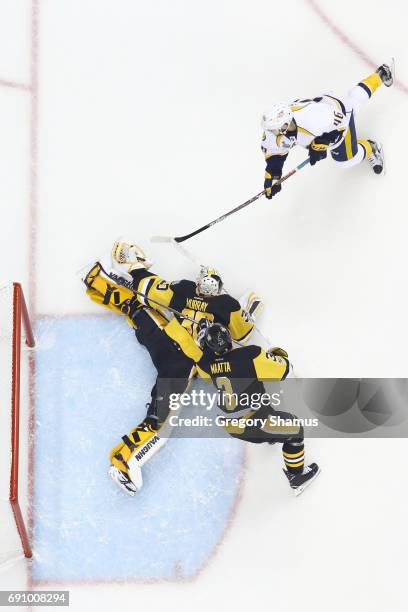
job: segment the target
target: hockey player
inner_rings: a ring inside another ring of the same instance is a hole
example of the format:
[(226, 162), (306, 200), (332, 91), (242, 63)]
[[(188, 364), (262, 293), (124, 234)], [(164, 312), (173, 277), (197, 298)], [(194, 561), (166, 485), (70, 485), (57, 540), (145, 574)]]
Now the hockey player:
[(381, 147), (376, 141), (356, 138), (355, 115), (381, 84), (390, 87), (393, 83), (393, 69), (385, 63), (373, 73), (354, 86), (346, 97), (336, 97), (328, 93), (312, 99), (300, 99), (290, 103), (276, 103), (263, 114), (261, 124), (263, 129), (262, 148), (266, 162), (264, 186), (265, 196), (269, 199), (281, 190), (281, 184), (274, 184), (281, 178), (283, 166), (290, 149), (297, 145), (308, 149), (311, 166), (326, 158), (329, 150), (333, 160), (343, 167), (350, 167), (360, 163), (366, 159), (375, 173), (380, 175), (384, 165)]
[(196, 282), (189, 280), (167, 281), (150, 271), (150, 265), (146, 266), (142, 256), (142, 249), (124, 240), (120, 240), (115, 243), (112, 253), (113, 264), (117, 272), (130, 283), (133, 289), (143, 295), (136, 296), (140, 305), (152, 307), (161, 314), (165, 313), (167, 306), (180, 312), (185, 318), (179, 317), (180, 322), (195, 339), (197, 332), (197, 327), (201, 319), (223, 323), (230, 331), (235, 342), (246, 342), (253, 330), (254, 319), (262, 307), (261, 299), (253, 293), (249, 294), (246, 304), (242, 307), (239, 301), (223, 291), (223, 283), (219, 274), (214, 268), (202, 267)]
[[(252, 345), (233, 349), (231, 334), (225, 326), (216, 323), (206, 327), (202, 326), (199, 336), (202, 352), (197, 364), (197, 370), (201, 377), (212, 380), (213, 384), (222, 392), (221, 398), (226, 397), (219, 407), (229, 417), (247, 420), (256, 415), (258, 421), (274, 416), (277, 423), (279, 418), (285, 420), (284, 424), (257, 426), (230, 427), (226, 423), (226, 428), (232, 436), (254, 443), (282, 443), (282, 449), (285, 466), (284, 472), (294, 493), (298, 495), (315, 479), (320, 470), (316, 462), (304, 467), (304, 442), (303, 427), (296, 423), (294, 415), (280, 411), (276, 411), (269, 405), (258, 410), (248, 409), (247, 395), (258, 397), (266, 393), (263, 381), (284, 380), (289, 373), (290, 365), (286, 351), (279, 348), (272, 348), (266, 352), (258, 346)], [(240, 406), (240, 399), (245, 393), (245, 402)]]
[[(203, 269), (196, 283), (186, 280), (174, 283), (167, 282), (148, 270), (151, 266), (140, 246), (121, 240), (114, 244), (110, 264), (104, 267), (98, 262), (89, 270), (84, 279), (89, 297), (94, 301), (125, 316), (134, 329), (138, 341), (147, 348), (158, 373), (156, 383), (151, 391), (151, 398), (145, 419), (127, 435), (123, 436), (122, 440), (110, 453), (111, 466), (109, 474), (121, 488), (133, 496), (142, 486), (141, 466), (152, 457), (166, 441), (157, 434), (166, 421), (169, 411), (168, 397), (172, 393), (183, 393), (195, 373), (195, 363), (197, 347), (193, 340), (200, 320), (221, 321), (229, 327), (234, 338), (247, 339), (253, 328), (253, 318), (261, 306), (261, 300), (251, 293), (248, 303), (249, 313), (242, 309), (238, 301), (226, 294), (222, 294), (222, 280), (214, 269)], [(139, 469), (132, 469), (133, 481), (129, 477), (128, 461), (135, 456), (139, 463)], [(183, 316), (173, 316), (168, 308), (181, 311)]]

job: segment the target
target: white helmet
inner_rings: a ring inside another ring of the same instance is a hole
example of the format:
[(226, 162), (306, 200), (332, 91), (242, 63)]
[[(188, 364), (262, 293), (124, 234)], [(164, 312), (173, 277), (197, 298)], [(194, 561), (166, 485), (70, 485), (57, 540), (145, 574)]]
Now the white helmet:
[(199, 276), (196, 281), (197, 285), (197, 290), (200, 295), (205, 296), (216, 296), (220, 294), (222, 290), (223, 284), (220, 276), (218, 272), (213, 268), (202, 267)]
[(285, 132), (293, 118), (293, 112), (287, 103), (276, 103), (263, 113), (262, 118), (261, 126), (265, 131), (269, 131), (277, 134), (281, 132), (283, 127), (286, 125), (288, 126), (282, 131)]

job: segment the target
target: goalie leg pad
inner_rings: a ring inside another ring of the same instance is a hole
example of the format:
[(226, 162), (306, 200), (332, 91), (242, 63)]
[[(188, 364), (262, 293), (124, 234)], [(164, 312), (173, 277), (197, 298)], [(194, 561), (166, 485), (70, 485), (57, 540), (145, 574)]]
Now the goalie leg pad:
[(136, 297), (131, 288), (118, 283), (119, 277), (114, 278), (107, 274), (98, 261), (84, 278), (84, 282), (87, 288), (87, 295), (95, 302), (113, 311), (123, 315), (128, 315), (136, 304)]
[(167, 439), (158, 437), (157, 433), (141, 446), (135, 449), (128, 462), (129, 468), (129, 475), (132, 481), (137, 481), (141, 472), (141, 467), (155, 455), (166, 443)]
[(260, 296), (259, 296), (253, 292), (248, 292), (241, 297), (239, 301), (242, 308), (249, 314), (252, 321), (254, 322), (261, 312), (264, 305)]
[(167, 439), (161, 438), (157, 435), (157, 430), (144, 420), (139, 426), (132, 430), (129, 434), (122, 437), (122, 441), (110, 451), (110, 457), (111, 466), (108, 473), (115, 482), (128, 494), (132, 495), (141, 488), (143, 483), (141, 467), (154, 456), (159, 449), (166, 443)]
[(151, 419), (148, 421), (144, 420), (128, 434), (122, 437), (122, 441), (111, 450), (109, 455), (110, 463), (120, 470), (128, 474), (129, 472), (129, 461), (133, 455), (141, 453), (140, 459), (144, 458), (143, 461), (138, 461), (140, 468), (154, 453), (150, 452), (153, 447), (157, 446), (157, 442), (160, 440), (159, 449), (167, 440), (160, 439), (157, 434), (157, 430), (151, 425)]

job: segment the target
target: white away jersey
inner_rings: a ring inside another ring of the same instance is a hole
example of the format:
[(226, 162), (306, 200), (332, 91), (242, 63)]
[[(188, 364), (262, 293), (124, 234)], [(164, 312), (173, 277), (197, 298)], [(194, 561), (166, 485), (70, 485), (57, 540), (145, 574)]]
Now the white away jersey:
[(276, 136), (270, 132), (264, 132), (262, 139), (262, 148), (266, 158), (275, 155), (286, 155), (293, 146), (298, 145), (307, 148), (314, 139), (314, 138), (330, 131), (337, 130), (343, 133), (342, 139), (337, 141), (335, 146), (338, 146), (344, 138), (349, 122), (351, 115), (351, 110), (347, 111), (345, 105), (341, 100), (327, 94), (320, 97), (312, 99), (294, 101), (291, 106), (297, 129), (286, 134)]

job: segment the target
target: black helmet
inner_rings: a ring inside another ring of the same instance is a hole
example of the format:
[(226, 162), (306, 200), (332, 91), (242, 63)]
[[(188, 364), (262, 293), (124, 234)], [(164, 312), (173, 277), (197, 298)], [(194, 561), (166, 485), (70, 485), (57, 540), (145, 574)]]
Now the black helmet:
[(206, 347), (216, 354), (224, 354), (232, 349), (232, 342), (231, 335), (228, 329), (223, 325), (218, 323), (214, 323), (207, 328), (203, 336), (202, 343), (201, 343), (203, 348)]

